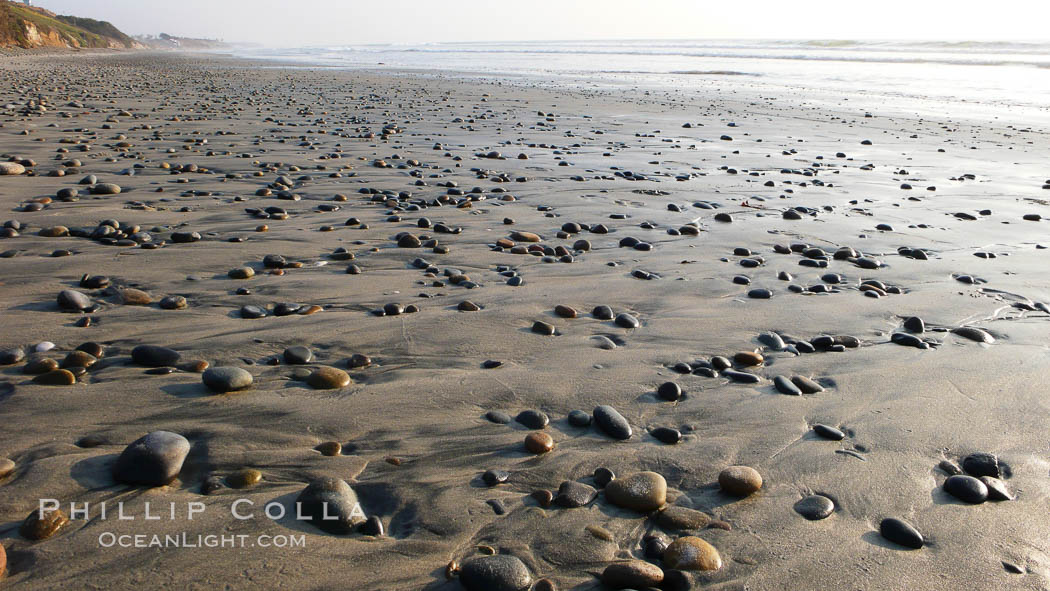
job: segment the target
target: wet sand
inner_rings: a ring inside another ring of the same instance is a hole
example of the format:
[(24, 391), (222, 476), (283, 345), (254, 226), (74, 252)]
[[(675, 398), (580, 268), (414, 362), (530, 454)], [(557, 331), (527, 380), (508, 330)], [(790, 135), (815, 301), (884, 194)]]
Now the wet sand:
[[(1047, 129), (1035, 118), (871, 95), (774, 94), (756, 81), (704, 81), (691, 91), (604, 87), (534, 79), (274, 67), (222, 57), (122, 54), (101, 56), (8, 56), (0, 69), (1, 159), (30, 159), (24, 174), (0, 176), (0, 205), (19, 226), (1, 241), (3, 346), (14, 362), (0, 370), (0, 454), (16, 466), (0, 483), (0, 536), (8, 568), (0, 586), (25, 589), (166, 587), (416, 589), (462, 589), (445, 567), (493, 552), (519, 558), (533, 581), (547, 577), (563, 589), (595, 589), (609, 564), (644, 559), (644, 536), (681, 537), (650, 514), (612, 504), (592, 475), (603, 466), (620, 478), (650, 470), (667, 480), (667, 504), (702, 510), (713, 522), (690, 532), (718, 549), (722, 568), (689, 574), (699, 589), (815, 589), (1045, 588), (1050, 582), (1046, 415), (1048, 261)], [(309, 482), (322, 477), (344, 479), (385, 534), (329, 534), (306, 522), (265, 519), (259, 508), (275, 500), (290, 507)], [(112, 465), (128, 444), (154, 430), (181, 434), (191, 446), (177, 479), (161, 488), (115, 482)], [(306, 548), (103, 548), (104, 533), (306, 535)], [(975, 451), (996, 454), (1013, 501), (964, 503), (941, 489), (951, 469)], [(77, 503), (123, 502), (135, 520), (75, 519), (42, 541), (27, 540), (19, 528), (42, 497)], [(60, 362), (83, 342), (103, 344), (104, 354), (66, 386), (34, 384), (26, 363), (46, 356)], [(514, 416), (532, 408), (547, 414), (554, 450), (537, 455), (526, 449), (527, 425), (487, 420), (489, 410)], [(633, 428), (629, 440), (568, 422), (568, 414), (612, 405)], [(198, 360), (251, 373), (251, 387), (219, 395), (203, 384)], [(557, 490), (563, 481), (580, 481), (600, 491), (582, 507), (543, 506), (531, 493)], [(751, 466), (762, 475), (762, 489), (742, 498), (721, 491), (719, 473), (731, 465)], [(131, 350), (143, 344), (173, 348), (182, 358), (165, 374), (132, 361)], [(893, 517), (914, 525), (927, 543), (913, 551), (879, 536), (880, 521)], [(353, 382), (335, 389), (312, 388), (306, 376), (321, 365), (345, 370)], [(835, 502), (830, 518), (808, 521), (792, 507), (817, 492)], [(812, 378), (824, 391), (787, 396), (773, 383), (776, 376)], [(91, 311), (65, 312), (55, 301), (64, 289), (88, 295)], [(177, 520), (143, 521), (145, 503), (178, 505)], [(258, 484), (233, 490), (227, 477), (247, 467), (262, 472)], [(638, 320), (634, 329), (591, 314), (600, 304)], [(243, 497), (255, 503), (256, 519), (232, 519), (229, 504)], [(309, 347), (313, 360), (294, 366), (282, 354), (293, 345)], [(656, 395), (662, 383), (677, 382), (684, 394), (673, 402)], [(676, 429), (682, 440), (669, 445), (649, 433), (658, 426)], [(151, 304), (127, 305), (127, 287), (147, 292)], [(816, 423), (842, 430), (841, 442), (815, 435)], [(747, 367), (734, 354), (758, 350), (762, 364)], [(506, 470), (507, 482), (487, 487), (486, 470)], [(109, 278), (105, 288), (81, 287), (84, 274)], [(91, 194), (98, 182), (119, 184), (120, 194)], [(161, 308), (164, 296), (184, 296), (185, 309)], [(204, 502), (207, 512), (188, 521), (185, 506)], [(325, 441), (342, 444), (335, 457), (314, 449)], [(273, 314), (281, 302), (303, 305), (289, 316)], [(925, 321), (923, 334), (903, 328), (910, 316)], [(285, 269), (266, 268), (266, 255), (283, 255)], [(398, 247), (402, 232), (419, 238), (420, 247)], [(264, 309), (263, 318), (243, 318), (246, 304)], [(780, 334), (785, 347), (770, 347), (762, 333)], [(57, 197), (63, 187), (79, 190), (74, 202)], [(576, 309), (576, 319), (555, 314), (558, 304)], [(201, 239), (177, 243), (171, 235), (192, 232)], [(246, 267), (254, 276), (235, 280), (229, 271)], [(537, 334), (536, 321), (553, 326), (555, 335)], [(726, 374), (713, 356), (736, 361)]]

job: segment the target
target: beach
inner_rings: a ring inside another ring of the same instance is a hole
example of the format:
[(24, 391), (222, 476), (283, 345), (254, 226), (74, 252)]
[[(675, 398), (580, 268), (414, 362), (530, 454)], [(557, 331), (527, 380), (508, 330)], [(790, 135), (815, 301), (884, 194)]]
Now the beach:
[[(713, 72), (644, 81), (392, 68), (359, 69), (201, 54), (114, 52), (0, 56), (0, 160), (13, 162), (0, 184), (5, 231), (0, 243), (2, 335), (0, 473), (0, 538), (8, 565), (0, 587), (32, 589), (225, 588), (448, 590), (503, 584), (508, 588), (643, 588), (780, 589), (1046, 588), (1050, 583), (1050, 520), (1042, 513), (1050, 491), (1044, 384), (1048, 371), (1050, 174), (1045, 106), (873, 92), (869, 87), (764, 87), (763, 78)], [(137, 485), (117, 461), (130, 443), (161, 430), (189, 442), (166, 485)], [(342, 500), (357, 500), (363, 515), (335, 534), (295, 515), (294, 502), (318, 480)], [(247, 536), (239, 547), (106, 546), (117, 535)], [(651, 545), (698, 537), (718, 552), (719, 569), (654, 558)], [(57, 500), (69, 521), (38, 539), (27, 539), (23, 523), (43, 499)], [(662, 476), (667, 494), (611, 493), (603, 467), (625, 482), (641, 472)], [(886, 518), (901, 519), (923, 535), (914, 551), (878, 533)], [(984, 485), (986, 502), (967, 502), (944, 487), (952, 476)], [(465, 566), (487, 555), (509, 557), (494, 575)], [(259, 536), (302, 536), (303, 546), (260, 547)], [(815, 496), (833, 508), (807, 519), (797, 503)], [(138, 519), (102, 518), (96, 510), (104, 500)], [(289, 510), (277, 520), (262, 514), (274, 502)], [(77, 518), (69, 503), (90, 504), (89, 518)], [(164, 516), (146, 520), (146, 502)]]

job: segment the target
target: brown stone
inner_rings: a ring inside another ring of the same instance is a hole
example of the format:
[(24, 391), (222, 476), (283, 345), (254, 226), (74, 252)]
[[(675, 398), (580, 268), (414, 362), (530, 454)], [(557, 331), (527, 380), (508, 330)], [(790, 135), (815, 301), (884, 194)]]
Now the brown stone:
[(700, 511), (686, 507), (675, 506), (673, 505), (667, 507), (658, 514), (656, 520), (659, 525), (668, 530), (697, 530), (705, 527), (711, 522), (711, 518), (706, 514)]
[(563, 318), (577, 318), (577, 312), (574, 308), (564, 305), (559, 305), (555, 307), (555, 314)]
[(238, 489), (247, 488), (253, 486), (262, 480), (262, 473), (258, 470), (249, 468), (245, 468), (232, 474), (227, 477), (227, 483), (231, 488)]
[(125, 305), (147, 305), (152, 303), (152, 297), (144, 291), (132, 288), (126, 288), (121, 292), (122, 300)]
[(23, 369), (23, 373), (30, 375), (38, 375), (46, 373), (59, 368), (59, 364), (56, 360), (49, 358), (41, 358), (29, 362)]
[(71, 352), (65, 357), (60, 366), (61, 368), (66, 369), (77, 367), (87, 368), (95, 364), (98, 360), (94, 356), (86, 352), (77, 350)]
[(553, 438), (545, 432), (539, 431), (528, 433), (525, 439), (524, 443), (527, 450), (534, 454), (541, 454), (549, 452), (553, 450), (555, 445)]
[(325, 456), (336, 456), (340, 455), (342, 447), (341, 443), (334, 441), (327, 441), (329, 442), (324, 442), (316, 446), (315, 449)]
[(57, 369), (34, 377), (32, 381), (37, 384), (56, 386), (68, 386), (76, 383), (76, 379), (73, 373), (65, 369)]
[(663, 562), (668, 568), (680, 570), (698, 570), (707, 571), (721, 569), (722, 561), (717, 549), (704, 540), (698, 537), (689, 536), (677, 539), (668, 546), (663, 555)]
[(7, 458), (0, 458), (0, 479), (4, 478), (10, 475), (15, 471), (16, 465), (14, 461)]
[(643, 588), (658, 587), (663, 580), (663, 571), (659, 566), (646, 562), (636, 560), (628, 562), (612, 564), (605, 568), (601, 576), (602, 583), (612, 589)]
[(764, 359), (762, 355), (756, 352), (744, 351), (734, 354), (734, 361), (739, 364), (745, 366), (754, 366), (763, 365)]
[(27, 539), (35, 541), (43, 540), (53, 535), (62, 527), (68, 523), (68, 517), (59, 509), (46, 510), (42, 512), (38, 509), (34, 509), (23, 522), (19, 531), (21, 535)]
[(722, 471), (719, 475), (718, 480), (720, 486), (723, 492), (736, 496), (747, 496), (759, 490), (763, 484), (762, 478), (758, 471), (750, 467), (744, 466), (730, 466)]
[(306, 382), (315, 389), (333, 389), (345, 387), (349, 385), (351, 380), (348, 374), (340, 369), (326, 366), (318, 368), (309, 375)]
[(534, 233), (522, 231), (515, 231), (510, 234), (510, 239), (519, 242), (526, 242), (535, 243), (541, 241), (541, 237)]
[(614, 480), (605, 487), (606, 498), (615, 505), (641, 512), (649, 512), (661, 508), (666, 502), (666, 496), (667, 488), (665, 479), (659, 474), (652, 472), (640, 472), (627, 477)]

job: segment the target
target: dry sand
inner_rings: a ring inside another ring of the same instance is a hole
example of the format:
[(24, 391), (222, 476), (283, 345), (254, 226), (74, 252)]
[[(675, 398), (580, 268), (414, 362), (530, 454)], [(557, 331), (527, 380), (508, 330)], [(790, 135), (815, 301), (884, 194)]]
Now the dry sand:
[[(597, 577), (612, 562), (642, 557), (642, 538), (653, 531), (675, 539), (649, 517), (598, 498), (582, 508), (541, 507), (530, 494), (610, 467), (619, 477), (652, 470), (667, 479), (669, 503), (697, 508), (721, 523), (694, 532), (721, 553), (722, 569), (692, 574), (700, 587), (716, 589), (1043, 589), (1050, 585), (1046, 376), (1050, 370), (1046, 311), (1048, 221), (1024, 221), (1026, 213), (1050, 217), (1046, 130), (1033, 121), (939, 115), (953, 105), (800, 94), (773, 97), (753, 80), (726, 90), (650, 91), (514, 79), (273, 67), (225, 58), (125, 54), (4, 58), (0, 71), (0, 153), (35, 160), (29, 174), (0, 177), (0, 206), (23, 227), (1, 246), (2, 346), (58, 360), (85, 341), (104, 344), (106, 354), (71, 386), (35, 385), (20, 362), (2, 369), (0, 452), (17, 466), (0, 484), (0, 540), (9, 560), (0, 587), (28, 589), (459, 589), (444, 570), (490, 549), (522, 559), (534, 580), (547, 577), (564, 589), (603, 589)], [(386, 535), (330, 535), (307, 523), (262, 518), (260, 507), (274, 500), (290, 505), (310, 480), (324, 475), (347, 480)], [(177, 481), (155, 490), (115, 483), (110, 468), (128, 443), (156, 429), (180, 433), (193, 445)], [(1012, 501), (965, 505), (943, 492), (942, 459), (958, 463), (973, 451), (994, 453), (1009, 467)], [(104, 548), (105, 533), (305, 535), (306, 548)], [(255, 381), (248, 390), (215, 396), (190, 367), (155, 376), (129, 359), (132, 347), (162, 344), (193, 360), (248, 369)], [(18, 528), (42, 497), (77, 503), (121, 502), (137, 520), (75, 519), (43, 542), (26, 540)], [(759, 349), (765, 358), (755, 385), (675, 372), (673, 366)], [(93, 228), (107, 218), (139, 226), (159, 248), (109, 245), (87, 238), (38, 236), (42, 227)], [(344, 368), (354, 381), (340, 390), (314, 390), (279, 356), (294, 344), (311, 348), (317, 364)], [(490, 409), (514, 415), (529, 408), (545, 411), (556, 449), (540, 456), (525, 451), (526, 426), (486, 421)], [(626, 442), (566, 422), (568, 412), (602, 404), (618, 408), (635, 432)], [(773, 250), (795, 242), (834, 251), (849, 246), (882, 262), (876, 270), (832, 258), (826, 270), (798, 265), (803, 256)], [(799, 343), (825, 335), (853, 335), (860, 347), (810, 353), (770, 350), (757, 337), (771, 330)], [(492, 248), (517, 230), (572, 251), (572, 263)], [(719, 492), (718, 474), (729, 465), (753, 466), (765, 479), (761, 491), (742, 499)], [(878, 536), (879, 522), (901, 517), (926, 536), (926, 547), (911, 552)], [(202, 495), (202, 482), (247, 467), (261, 471), (263, 480), (250, 488)], [(284, 302), (322, 306), (317, 314), (244, 319), (240, 307)], [(837, 511), (825, 520), (807, 521), (792, 506), (812, 492), (833, 498)], [(783, 396), (771, 382), (778, 375), (812, 377), (827, 388), (816, 395)], [(926, 320), (928, 350), (890, 342), (911, 315)], [(56, 295), (77, 288), (100, 304), (94, 313), (60, 312)], [(629, 330), (590, 315), (597, 304), (634, 315), (641, 326)], [(401, 232), (430, 235), (449, 251), (396, 247)], [(297, 201), (255, 195), (283, 175), (293, 180)], [(119, 195), (92, 195), (78, 181), (89, 173), (123, 188)], [(816, 286), (829, 271), (844, 277), (831, 293), (792, 292), (788, 285)], [(398, 208), (358, 191), (364, 188), (411, 192)], [(155, 303), (125, 306), (114, 287), (146, 290)], [(606, 226), (610, 233), (557, 236), (567, 222)], [(241, 497), (255, 502), (256, 519), (232, 519), (229, 505)], [(996, 338), (983, 345), (944, 329), (978, 326)], [(303, 264), (271, 275), (261, 262), (269, 253)], [(646, 433), (657, 426), (679, 429), (682, 441), (668, 446)], [(684, 397), (669, 403), (654, 394), (666, 380), (680, 383)], [(870, 278), (901, 291), (866, 298), (859, 285)], [(810, 430), (818, 422), (845, 430), (843, 441), (824, 440)], [(109, 290), (78, 288), (82, 274), (109, 276)], [(480, 477), (489, 468), (510, 471), (509, 482), (488, 488)], [(245, 208), (286, 208), (289, 219), (259, 219)], [(172, 294), (187, 298), (187, 309), (164, 310), (155, 302)], [(733, 249), (748, 248), (765, 264), (745, 269)], [(416, 227), (421, 216), (463, 231), (454, 234)], [(388, 317), (372, 313), (392, 302), (420, 311)], [(313, 448), (326, 441), (342, 442), (343, 454), (328, 458)], [(165, 507), (162, 521), (143, 521), (145, 502)], [(171, 232), (200, 232), (201, 241), (173, 244)], [(652, 251), (617, 246), (625, 236), (647, 241)], [(433, 278), (410, 263), (419, 256), (439, 269)], [(463, 193), (434, 208), (452, 180)], [(372, 366), (347, 369), (352, 354), (368, 355)], [(509, 286), (500, 265), (518, 272), (525, 284)], [(77, 202), (56, 199), (64, 186), (81, 190)], [(556, 337), (533, 333), (536, 320), (554, 325)], [(452, 284), (444, 270), (459, 269), (472, 283)], [(928, 261), (899, 255), (900, 247), (925, 250)], [(581, 312), (574, 320), (554, 315), (559, 303)], [(189, 521), (186, 506), (203, 502), (208, 511)], [(248, 265), (252, 279), (231, 279), (226, 272)], [(340, 246), (356, 254), (351, 262), (329, 257)], [(694, 221), (698, 236), (667, 234)], [(781, 216), (792, 207), (812, 208), (794, 221)], [(748, 298), (752, 288), (772, 289), (772, 299)], [(53, 200), (36, 212), (24, 205), (43, 196)], [(73, 157), (83, 166), (48, 176)], [(202, 169), (175, 175), (161, 163)], [(598, 334), (620, 343), (614, 350), (600, 348)], [(478, 312), (457, 311), (464, 299), (482, 306)], [(577, 239), (590, 240), (590, 252), (573, 251)], [(31, 352), (43, 340), (57, 345), (46, 353)], [(963, 284), (961, 273), (987, 282)]]

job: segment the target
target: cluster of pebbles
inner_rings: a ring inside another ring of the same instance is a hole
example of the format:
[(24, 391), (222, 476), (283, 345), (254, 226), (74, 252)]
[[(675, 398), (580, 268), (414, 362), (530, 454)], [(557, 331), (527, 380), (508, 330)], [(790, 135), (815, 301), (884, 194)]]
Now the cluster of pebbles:
[[(62, 403), (83, 413), (83, 425), (65, 425), (47, 444), (76, 432), (76, 453), (116, 452), (114, 460), (90, 479), (95, 490), (153, 489), (151, 497), (286, 493), (325, 545), (367, 540), (368, 544), (327, 546), (352, 562), (381, 547), (386, 556), (412, 557), (404, 588), (535, 591), (575, 588), (686, 590), (737, 583), (789, 552), (781, 536), (849, 545), (877, 532), (879, 548), (937, 550), (930, 504), (992, 505), (1002, 513), (1035, 497), (1010, 479), (1033, 481), (1036, 461), (1007, 463), (980, 442), (963, 432), (951, 449), (916, 443), (937, 484), (929, 498), (893, 499), (894, 487), (852, 494), (856, 468), (829, 469), (828, 460), (867, 467), (883, 481), (917, 479), (890, 472), (887, 448), (908, 437), (854, 427), (896, 407), (857, 386), (874, 363), (918, 363), (965, 372), (945, 351), (977, 356), (1011, 346), (1002, 319), (1023, 332), (1050, 313), (1046, 304), (1006, 289), (1005, 255), (1029, 245), (958, 247), (928, 237), (996, 220), (1037, 239), (1046, 217), (940, 204), (936, 224), (914, 208), (903, 221), (897, 206), (925, 207), (951, 190), (911, 191), (933, 181), (893, 165), (903, 159), (863, 139), (864, 163), (826, 142), (812, 149), (803, 140), (749, 128), (713, 106), (686, 125), (650, 95), (635, 103), (678, 119), (666, 132), (638, 121), (621, 130), (615, 116), (530, 107), (494, 84), (431, 95), (425, 83), (364, 82), (336, 73), (212, 69), (166, 57), (174, 68), (148, 67), (152, 87), (127, 78), (111, 89), (81, 75), (108, 76), (104, 64), (59, 64), (28, 80), (4, 72), (2, 135), (13, 140), (0, 161), (0, 206), (12, 212), (0, 231), (0, 258), (9, 278), (0, 287), (13, 319), (0, 352), (0, 408)], [(71, 539), (63, 532), (88, 527), (60, 509), (23, 515), (16, 540), (0, 545), (0, 575), (17, 555), (16, 576), (30, 580), (49, 554), (26, 559), (25, 547)], [(0, 463), (0, 489), (15, 485), (54, 448), (9, 429)], [(883, 186), (908, 195), (892, 205), (853, 196), (876, 177)], [(238, 429), (235, 461), (213, 439), (221, 428)], [(401, 577), (379, 567), (355, 588), (383, 588), (372, 576)], [(967, 315), (923, 299), (957, 297)], [(251, 437), (279, 432), (260, 453)], [(951, 183), (976, 183), (981, 176), (954, 172)], [(910, 384), (921, 392), (927, 376), (913, 375)]]

